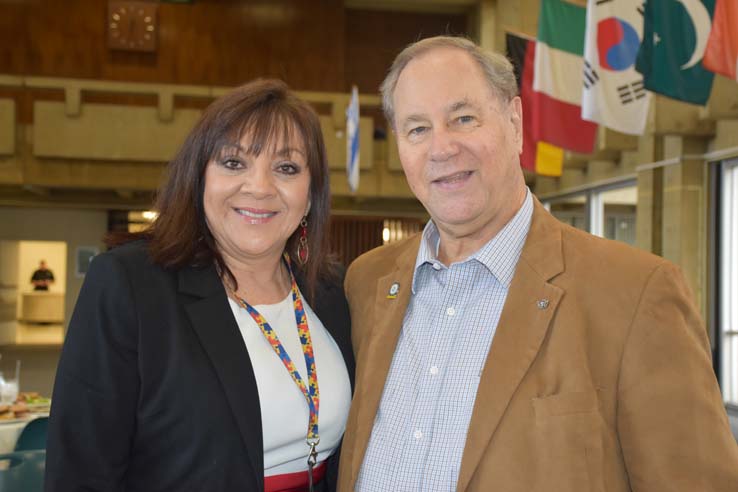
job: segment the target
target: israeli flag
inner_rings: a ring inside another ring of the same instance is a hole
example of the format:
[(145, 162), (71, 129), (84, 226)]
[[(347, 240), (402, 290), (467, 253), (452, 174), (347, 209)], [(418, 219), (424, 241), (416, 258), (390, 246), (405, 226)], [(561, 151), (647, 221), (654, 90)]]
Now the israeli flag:
[(360, 163), (359, 158), (359, 106), (358, 87), (353, 85), (351, 99), (346, 111), (347, 121), (347, 161), (346, 165), (348, 182), (351, 192), (355, 192), (358, 188), (359, 184), (359, 167)]

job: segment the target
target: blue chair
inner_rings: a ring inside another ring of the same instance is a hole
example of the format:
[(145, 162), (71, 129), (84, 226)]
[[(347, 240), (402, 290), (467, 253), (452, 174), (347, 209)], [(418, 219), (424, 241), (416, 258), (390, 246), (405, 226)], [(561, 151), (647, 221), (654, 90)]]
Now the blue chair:
[(42, 450), (46, 449), (46, 445), (48, 424), (48, 417), (40, 417), (30, 421), (23, 429), (15, 445), (15, 451)]
[(45, 450), (36, 450), (34, 451), (23, 451), (4, 454), (0, 454), (0, 492), (43, 492), (43, 487), (45, 468), (45, 462), (46, 454)]

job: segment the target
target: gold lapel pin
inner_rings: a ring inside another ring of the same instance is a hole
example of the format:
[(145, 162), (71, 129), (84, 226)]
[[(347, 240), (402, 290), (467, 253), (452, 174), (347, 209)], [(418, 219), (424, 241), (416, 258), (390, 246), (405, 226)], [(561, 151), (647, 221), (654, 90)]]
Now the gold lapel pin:
[(394, 282), (391, 286), (386, 297), (388, 299), (393, 299), (397, 298), (397, 295), (399, 291), (399, 284), (398, 282)]

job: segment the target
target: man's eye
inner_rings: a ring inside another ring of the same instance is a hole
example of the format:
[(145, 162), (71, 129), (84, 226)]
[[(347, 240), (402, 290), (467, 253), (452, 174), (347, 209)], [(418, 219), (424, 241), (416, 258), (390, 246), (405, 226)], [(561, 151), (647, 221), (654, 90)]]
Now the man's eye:
[(421, 135), (427, 131), (428, 127), (422, 126), (418, 126), (420, 127), (415, 127), (409, 130), (408, 135), (412, 137), (413, 136), (419, 136)]
[(457, 118), (457, 121), (462, 124), (466, 124), (471, 123), (475, 121), (475, 117), (469, 115), (465, 115)]

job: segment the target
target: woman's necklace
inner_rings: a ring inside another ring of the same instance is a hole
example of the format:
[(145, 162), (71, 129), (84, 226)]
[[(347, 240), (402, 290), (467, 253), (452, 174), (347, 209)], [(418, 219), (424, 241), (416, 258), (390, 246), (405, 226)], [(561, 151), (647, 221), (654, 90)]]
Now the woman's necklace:
[(294, 382), (303, 394), (310, 411), (306, 442), (310, 449), (307, 460), (308, 468), (309, 490), (313, 492), (313, 470), (317, 462), (318, 454), (316, 448), (320, 441), (318, 424), (319, 406), (319, 391), (317, 373), (312, 342), (306, 316), (300, 294), (292, 271), (290, 259), (287, 254), (283, 255), (290, 279), (294, 310), (298, 333), (307, 370), (307, 386), (279, 339), (277, 334), (261, 314), (242, 298), (232, 291), (232, 295), (242, 307), (246, 309), (249, 314), (259, 327), (262, 333), (284, 365)]

